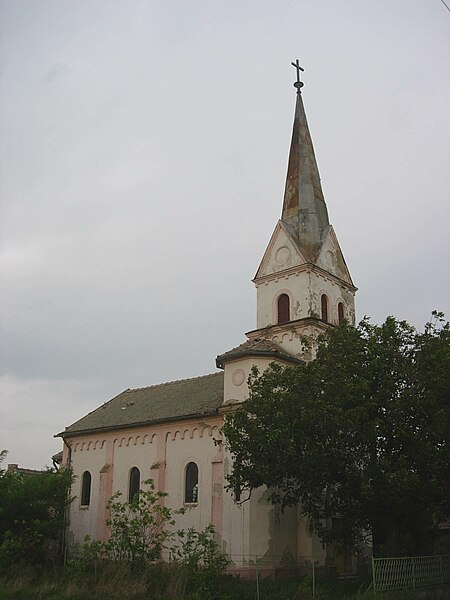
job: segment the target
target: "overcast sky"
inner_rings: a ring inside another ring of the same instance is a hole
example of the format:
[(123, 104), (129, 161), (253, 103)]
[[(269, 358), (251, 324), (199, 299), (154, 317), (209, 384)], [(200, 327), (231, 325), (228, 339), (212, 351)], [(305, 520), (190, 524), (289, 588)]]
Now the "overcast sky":
[(122, 390), (215, 371), (215, 356), (244, 341), (244, 332), (256, 327), (256, 293), (251, 282), (281, 210), (295, 99), (293, 60), (298, 57), (305, 69), (303, 95), (330, 217), (357, 287), (357, 318), (370, 315), (375, 323), (392, 314), (421, 327), (435, 308), (449, 312), (450, 72), (450, 13), (440, 0), (266, 0), (228, 1), (194, 0), (4, 0), (0, 2), (1, 86), (0, 160), (1, 164), (1, 370), (0, 448), (9, 449), (7, 462), (37, 469), (49, 463), (62, 444), (52, 436)]

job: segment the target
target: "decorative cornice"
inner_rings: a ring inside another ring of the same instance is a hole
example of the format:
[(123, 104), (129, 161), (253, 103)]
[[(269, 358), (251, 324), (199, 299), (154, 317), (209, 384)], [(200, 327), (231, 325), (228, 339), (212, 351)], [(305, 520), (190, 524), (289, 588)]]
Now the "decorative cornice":
[(269, 339), (274, 335), (284, 331), (294, 330), (312, 325), (320, 328), (325, 332), (331, 327), (335, 326), (331, 323), (327, 323), (315, 317), (305, 317), (300, 319), (294, 320), (284, 324), (278, 324), (266, 326), (266, 327), (250, 331), (245, 334), (250, 340), (259, 337), (263, 337)]
[(185, 421), (197, 419), (204, 419), (210, 417), (217, 417), (219, 411), (215, 410), (214, 412), (206, 413), (201, 413), (183, 416), (174, 417), (157, 420), (143, 421), (131, 424), (121, 425), (115, 425), (89, 429), (68, 432), (64, 431), (58, 434), (54, 435), (55, 438), (59, 437), (66, 439), (90, 435), (98, 433), (104, 433), (116, 431), (126, 431), (130, 429), (136, 429), (169, 424), (179, 421)]
[[(223, 369), (225, 364), (228, 363), (239, 361), (243, 358), (251, 358), (255, 357), (264, 358), (271, 358), (279, 362), (290, 364), (299, 364), (304, 362), (304, 361), (294, 356), (287, 353), (282, 354), (275, 352), (259, 351), (245, 351), (239, 352), (230, 357), (223, 358), (218, 356), (216, 360), (217, 367)], [(263, 329), (258, 331), (264, 331)]]
[(235, 400), (231, 400), (219, 407), (219, 414), (222, 415), (228, 414), (235, 411), (242, 403), (242, 401)]
[(292, 267), (291, 268), (276, 272), (256, 278), (256, 277), (251, 281), (257, 286), (268, 283), (271, 281), (275, 281), (286, 278), (292, 275), (296, 275), (305, 272), (312, 272), (329, 279), (346, 288), (353, 292), (357, 292), (358, 288), (342, 279), (311, 262), (308, 262), (301, 265)]

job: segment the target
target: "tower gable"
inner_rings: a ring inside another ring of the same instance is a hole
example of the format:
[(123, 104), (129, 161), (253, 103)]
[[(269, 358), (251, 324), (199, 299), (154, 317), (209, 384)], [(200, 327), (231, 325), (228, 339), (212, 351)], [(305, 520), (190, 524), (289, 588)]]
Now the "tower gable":
[(333, 228), (330, 224), (311, 137), (301, 95), (302, 82), (298, 79), (296, 83), (297, 97), (281, 219), (276, 226), (253, 281), (257, 289), (257, 329), (250, 333), (249, 337), (263, 337), (277, 343), (294, 356), (301, 356), (303, 351), (302, 336), (315, 337), (321, 332), (345, 319), (354, 324), (355, 318), (354, 301), (355, 287)]
[(317, 266), (352, 286), (353, 284), (351, 277), (333, 227), (330, 225), (327, 231), (316, 261)]
[(266, 276), (281, 272), (307, 263), (307, 261), (301, 251), (298, 244), (282, 221), (278, 221), (262, 259), (255, 276), (254, 281)]

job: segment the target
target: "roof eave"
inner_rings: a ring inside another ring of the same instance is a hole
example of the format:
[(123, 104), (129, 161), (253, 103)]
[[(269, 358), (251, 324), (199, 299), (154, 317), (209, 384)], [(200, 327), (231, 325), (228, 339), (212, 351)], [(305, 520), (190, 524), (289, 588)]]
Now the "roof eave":
[(242, 351), (234, 353), (228, 356), (223, 355), (219, 355), (216, 359), (216, 367), (223, 369), (226, 363), (240, 359), (240, 358), (256, 356), (261, 357), (271, 357), (277, 360), (282, 360), (289, 363), (294, 364), (302, 364), (306, 361), (297, 358), (292, 355), (285, 354), (281, 354), (277, 352), (263, 351), (254, 350), (252, 351)]
[(179, 421), (183, 421), (193, 419), (200, 417), (217, 416), (219, 407), (212, 412), (189, 414), (191, 415), (179, 416), (154, 420), (140, 421), (135, 423), (114, 425), (87, 429), (82, 429), (74, 431), (64, 431), (54, 435), (54, 438), (64, 438), (75, 437), (80, 435), (98, 433), (128, 429), (134, 429), (153, 425), (157, 425)]

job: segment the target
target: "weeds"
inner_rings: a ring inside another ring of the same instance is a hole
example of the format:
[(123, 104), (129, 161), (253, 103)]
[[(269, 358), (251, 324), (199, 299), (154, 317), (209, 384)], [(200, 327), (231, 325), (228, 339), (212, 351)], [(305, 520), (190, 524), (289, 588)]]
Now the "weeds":
[[(162, 564), (154, 565), (138, 573), (132, 570), (129, 565), (105, 564), (99, 565), (95, 583), (92, 573), (88, 579), (80, 578), (75, 579), (71, 576), (53, 578), (43, 575), (38, 576), (34, 571), (27, 571), (12, 578), (0, 580), (0, 600), (6, 600), (250, 600), (256, 600), (256, 582), (223, 575), (215, 577), (210, 588), (194, 588), (180, 564)], [(375, 597), (372, 590), (360, 583), (351, 583), (321, 580), (316, 585), (316, 600), (415, 600), (421, 598), (412, 591), (397, 592), (383, 598)], [(312, 595), (311, 579), (306, 577), (301, 579), (279, 580), (270, 577), (260, 581), (260, 600), (311, 600)], [(434, 600), (449, 600), (450, 594), (441, 593), (433, 596)]]

